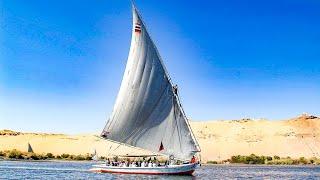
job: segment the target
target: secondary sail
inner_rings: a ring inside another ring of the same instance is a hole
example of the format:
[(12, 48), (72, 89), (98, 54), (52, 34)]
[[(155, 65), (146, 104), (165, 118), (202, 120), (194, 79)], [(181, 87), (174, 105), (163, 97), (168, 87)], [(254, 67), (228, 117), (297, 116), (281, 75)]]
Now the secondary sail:
[(193, 135), (187, 120), (182, 109), (177, 93), (177, 89), (172, 84), (160, 57), (156, 47), (150, 37), (142, 20), (135, 7), (133, 7), (133, 24), (131, 45), (128, 59), (125, 71), (119, 92), (111, 115), (101, 135), (104, 138), (167, 155), (172, 155), (177, 158), (182, 159), (190, 159), (196, 152), (200, 151), (199, 147)]

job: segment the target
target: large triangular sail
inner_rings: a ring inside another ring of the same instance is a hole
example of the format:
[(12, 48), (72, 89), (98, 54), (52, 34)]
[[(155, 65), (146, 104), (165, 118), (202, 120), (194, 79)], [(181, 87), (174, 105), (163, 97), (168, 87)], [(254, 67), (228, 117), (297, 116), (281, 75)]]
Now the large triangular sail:
[(111, 115), (101, 135), (104, 138), (133, 146), (145, 149), (162, 154), (171, 155), (179, 159), (190, 159), (196, 152), (200, 151), (199, 147), (194, 137), (186, 117), (181, 106), (178, 96), (176, 87), (172, 84), (168, 74), (163, 64), (157, 49), (149, 35), (143, 22), (135, 7), (133, 5), (133, 24), (131, 45), (128, 59), (125, 71), (119, 92)]

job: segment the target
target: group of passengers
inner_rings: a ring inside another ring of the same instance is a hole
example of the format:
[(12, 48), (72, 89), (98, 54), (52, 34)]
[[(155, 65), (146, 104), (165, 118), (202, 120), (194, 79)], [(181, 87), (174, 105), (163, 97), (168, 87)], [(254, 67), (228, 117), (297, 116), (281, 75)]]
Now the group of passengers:
[(158, 167), (163, 165), (167, 165), (169, 164), (167, 160), (164, 164), (160, 164), (158, 160), (155, 157), (152, 161), (150, 157), (149, 160), (145, 160), (145, 159), (138, 161), (132, 161), (128, 160), (124, 161), (125, 160), (120, 161), (116, 160), (112, 161), (111, 162), (109, 158), (106, 161), (106, 165), (109, 166), (127, 167)]

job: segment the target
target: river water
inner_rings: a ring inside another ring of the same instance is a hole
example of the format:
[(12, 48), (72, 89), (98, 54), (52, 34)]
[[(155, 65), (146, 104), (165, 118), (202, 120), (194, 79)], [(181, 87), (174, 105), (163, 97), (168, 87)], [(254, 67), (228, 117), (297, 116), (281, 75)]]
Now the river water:
[(142, 175), (130, 175), (108, 174), (93, 173), (88, 171), (94, 163), (90, 162), (66, 162), (62, 161), (54, 162), (41, 162), (11, 161), (0, 161), (0, 179), (320, 179), (320, 166), (274, 166), (252, 165), (218, 165), (202, 166), (197, 169), (193, 176), (158, 176), (152, 175), (148, 176)]

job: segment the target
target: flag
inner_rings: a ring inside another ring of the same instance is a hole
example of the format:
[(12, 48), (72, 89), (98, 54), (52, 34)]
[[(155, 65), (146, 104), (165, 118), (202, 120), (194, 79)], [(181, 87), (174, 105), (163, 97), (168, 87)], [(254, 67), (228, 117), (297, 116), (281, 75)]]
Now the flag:
[(162, 142), (162, 140), (159, 148), (159, 152), (160, 151), (164, 150), (164, 147)]
[(135, 25), (135, 32), (140, 33), (141, 33), (141, 25), (138, 21)]
[(105, 137), (109, 136), (107, 135), (111, 133), (109, 132), (103, 132), (105, 133), (101, 134), (101, 137), (107, 138)]

